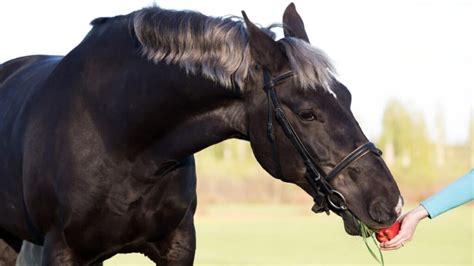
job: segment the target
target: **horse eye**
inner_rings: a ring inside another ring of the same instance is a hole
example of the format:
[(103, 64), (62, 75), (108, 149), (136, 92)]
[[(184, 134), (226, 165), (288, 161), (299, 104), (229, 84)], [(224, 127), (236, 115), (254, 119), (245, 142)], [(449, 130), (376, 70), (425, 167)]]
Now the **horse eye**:
[(312, 121), (316, 119), (316, 117), (312, 111), (310, 110), (305, 110), (307, 111), (303, 111), (299, 113), (298, 112), (298, 116), (303, 120), (308, 121)]

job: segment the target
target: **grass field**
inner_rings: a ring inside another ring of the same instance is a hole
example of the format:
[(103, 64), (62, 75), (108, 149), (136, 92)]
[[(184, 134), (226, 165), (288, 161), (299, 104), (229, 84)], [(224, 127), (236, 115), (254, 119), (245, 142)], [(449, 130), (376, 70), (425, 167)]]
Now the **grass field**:
[[(313, 215), (308, 206), (265, 204), (219, 204), (217, 205), (207, 205), (198, 209), (196, 220), (198, 248), (196, 254), (195, 265), (377, 265), (367, 250), (361, 238), (348, 236), (344, 231), (341, 219), (333, 214), (329, 217), (323, 214)], [(414, 241), (409, 243), (401, 250), (384, 253), (385, 265), (473, 265), (473, 221), (474, 207), (472, 205), (459, 208), (434, 219), (423, 221), (417, 230)], [(138, 254), (116, 255), (107, 261), (105, 265), (154, 265), (146, 258)]]

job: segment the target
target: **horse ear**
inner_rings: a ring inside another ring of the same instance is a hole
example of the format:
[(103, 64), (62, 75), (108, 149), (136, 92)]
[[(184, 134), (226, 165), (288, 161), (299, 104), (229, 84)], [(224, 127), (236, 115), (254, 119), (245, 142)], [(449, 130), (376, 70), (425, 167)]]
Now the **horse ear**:
[(340, 101), (343, 105), (345, 107), (350, 110), (352, 97), (350, 92), (343, 84), (336, 80), (331, 88), (332, 91), (336, 94), (338, 101)]
[(300, 16), (296, 10), (294, 3), (290, 3), (286, 9), (283, 16), (283, 25), (284, 33), (285, 37), (295, 37), (303, 40), (309, 43), (309, 39), (306, 33), (305, 29), (304, 24)]
[(278, 65), (279, 61), (282, 57), (282, 53), (277, 43), (266, 33), (259, 28), (249, 20), (245, 12), (243, 10), (242, 13), (246, 26), (249, 38), (249, 42), (250, 50), (252, 56), (257, 63), (270, 69), (272, 69)]

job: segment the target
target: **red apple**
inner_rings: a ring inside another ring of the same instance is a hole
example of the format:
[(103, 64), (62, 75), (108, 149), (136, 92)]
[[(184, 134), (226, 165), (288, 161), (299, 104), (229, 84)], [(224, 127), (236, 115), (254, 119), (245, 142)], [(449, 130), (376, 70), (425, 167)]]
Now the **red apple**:
[(387, 242), (388, 241), (395, 237), (398, 233), (399, 232), (401, 223), (398, 221), (387, 228), (383, 228), (379, 229), (376, 233), (376, 239), (381, 243)]

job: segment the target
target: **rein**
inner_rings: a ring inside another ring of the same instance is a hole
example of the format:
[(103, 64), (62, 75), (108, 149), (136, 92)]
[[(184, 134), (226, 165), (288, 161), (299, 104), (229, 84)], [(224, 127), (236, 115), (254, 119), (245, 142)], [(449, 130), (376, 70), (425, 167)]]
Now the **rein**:
[(339, 211), (349, 211), (345, 198), (342, 193), (332, 188), (329, 182), (334, 178), (339, 175), (341, 171), (360, 158), (371, 152), (378, 156), (382, 154), (380, 150), (376, 148), (374, 144), (370, 142), (365, 143), (357, 148), (345, 157), (327, 174), (316, 164), (305, 145), (292, 126), (285, 115), (285, 113), (280, 104), (275, 88), (294, 76), (292, 71), (285, 72), (273, 78), (268, 70), (264, 68), (264, 87), (267, 97), (268, 113), (267, 132), (267, 136), (272, 145), (272, 149), (273, 159), (277, 167), (277, 176), (282, 177), (281, 165), (279, 159), (278, 151), (275, 139), (274, 128), (273, 123), (274, 117), (288, 138), (296, 149), (304, 163), (308, 174), (304, 174), (307, 181), (314, 193), (314, 200), (315, 204), (312, 210), (317, 213), (325, 211), (329, 215), (331, 209)]

